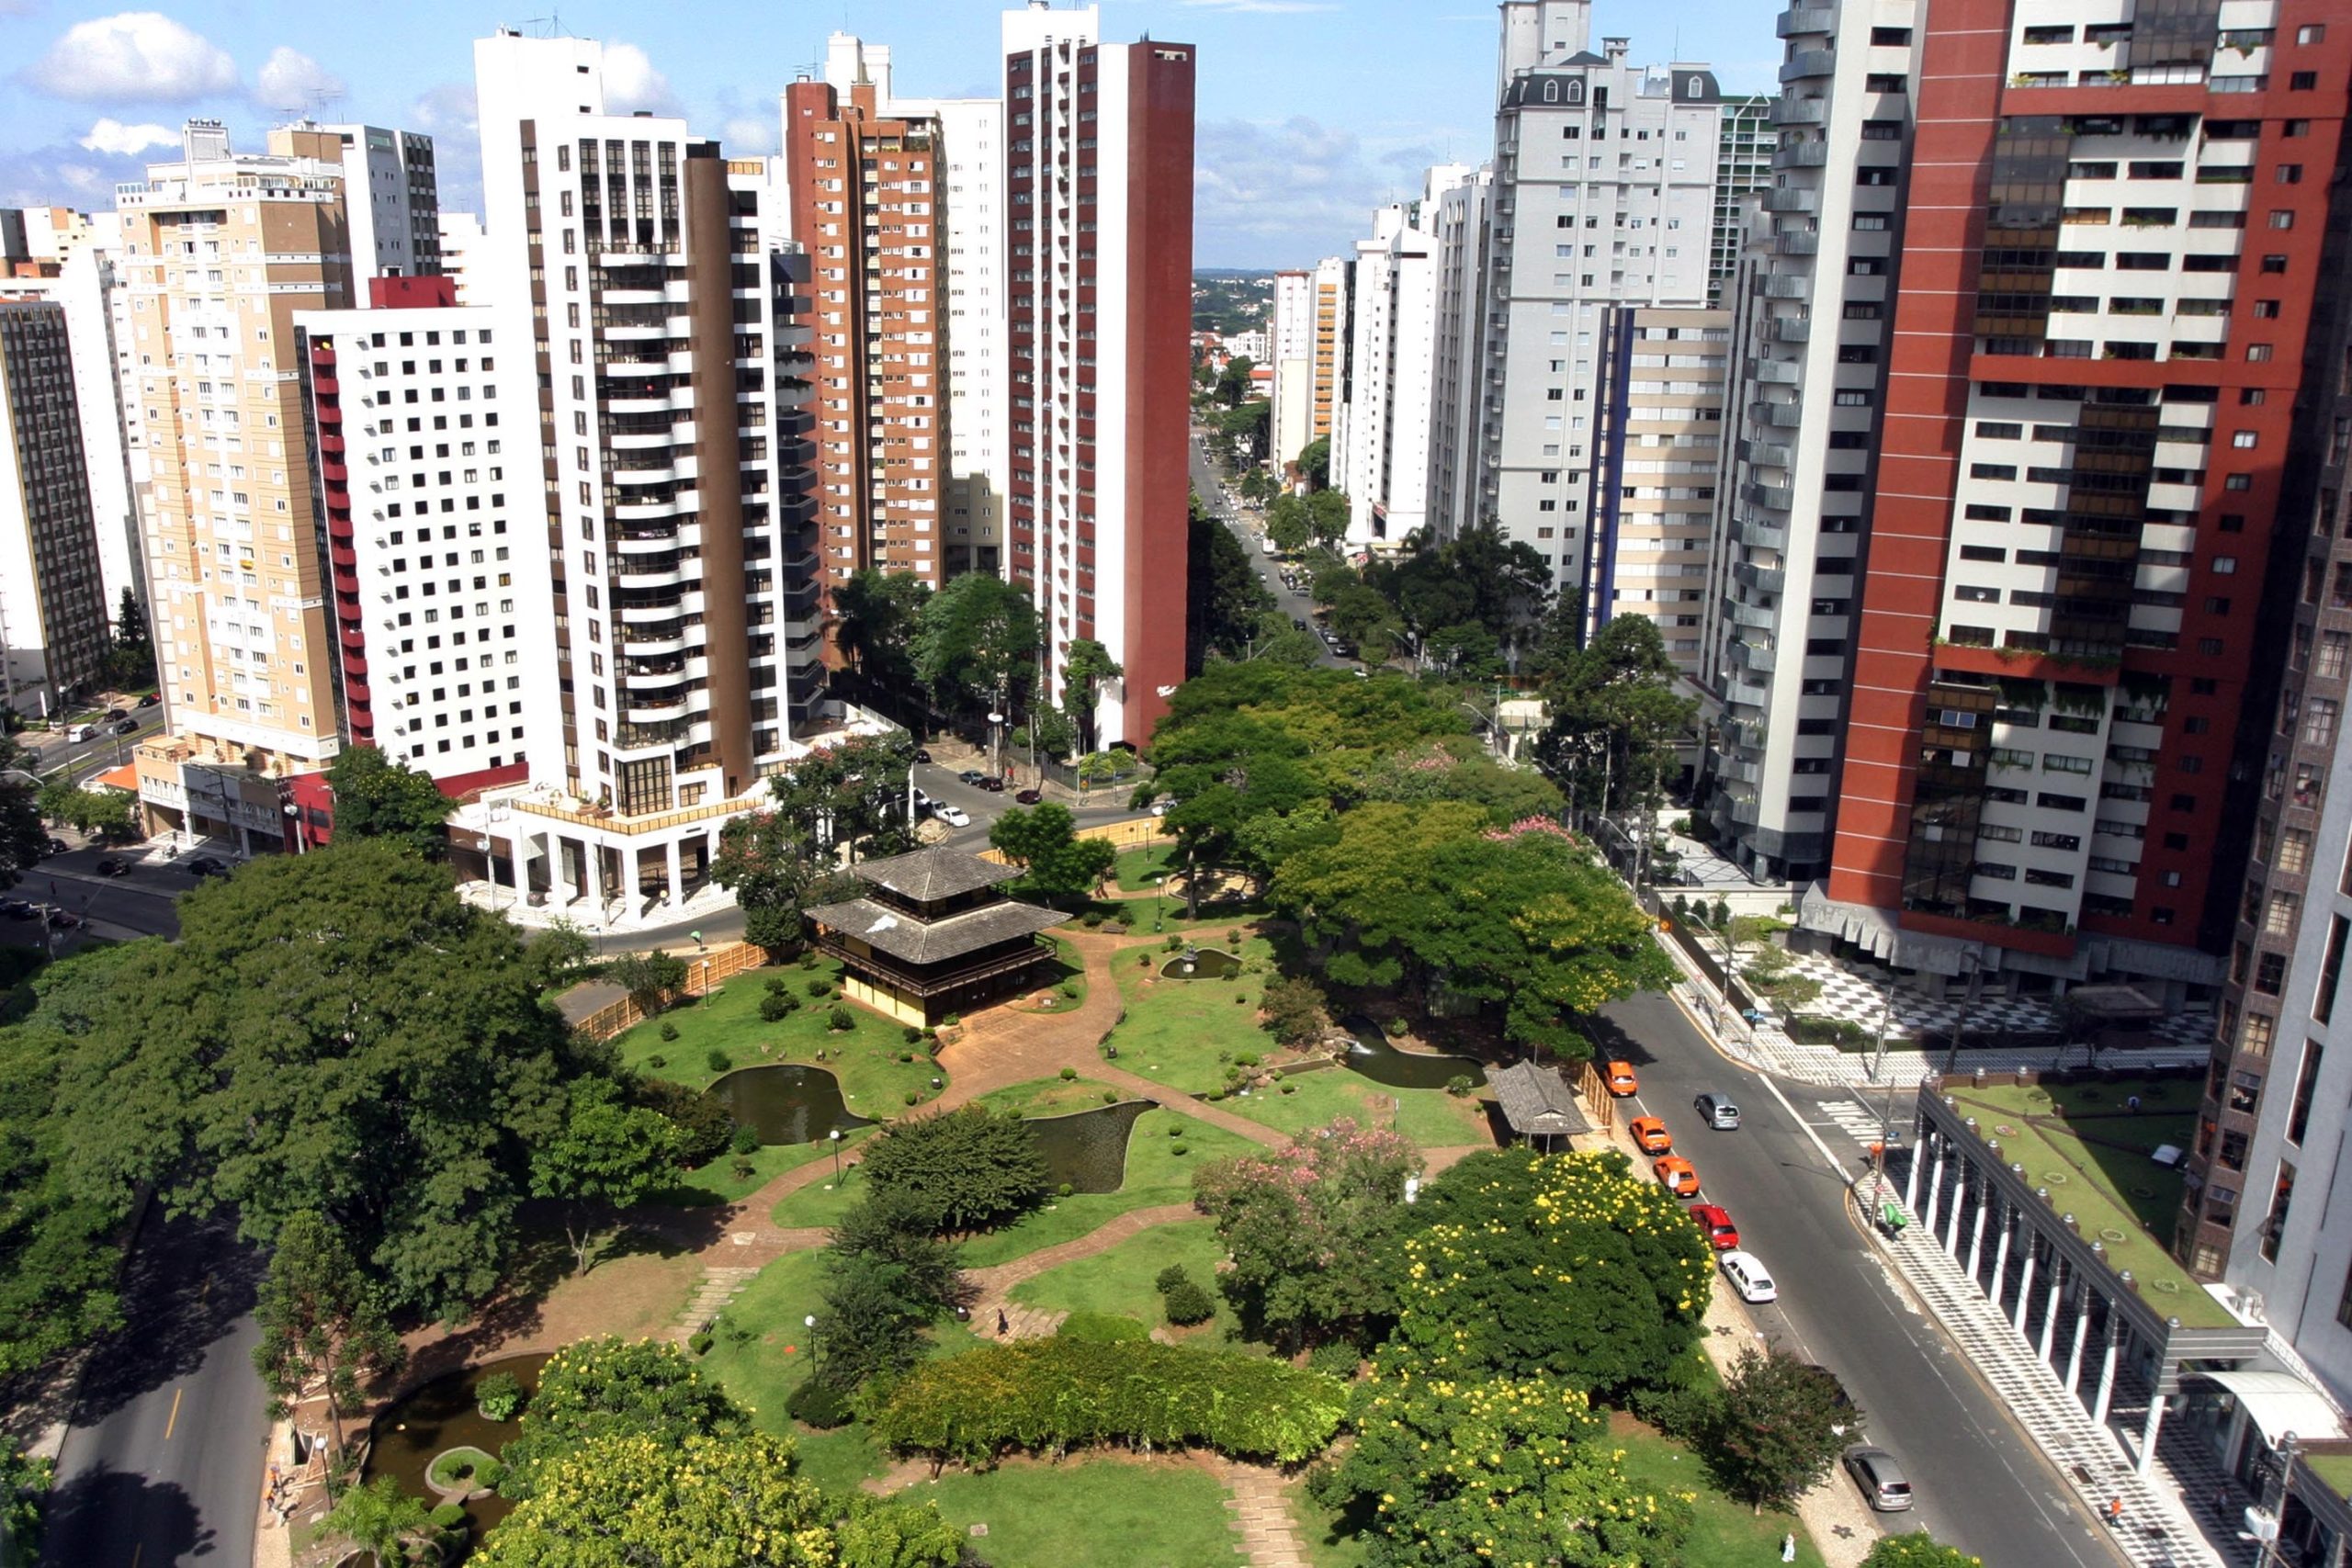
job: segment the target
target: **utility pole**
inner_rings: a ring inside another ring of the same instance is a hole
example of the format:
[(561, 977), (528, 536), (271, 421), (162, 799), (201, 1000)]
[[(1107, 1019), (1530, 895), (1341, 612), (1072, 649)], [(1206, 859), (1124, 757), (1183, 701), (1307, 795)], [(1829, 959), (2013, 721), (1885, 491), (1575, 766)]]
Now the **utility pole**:
[(1981, 963), (1975, 952), (1964, 952), (1962, 956), (1967, 966), (1966, 980), (1957, 1021), (1946, 1055), (1942, 1074), (1945, 1078), (1953, 1077), (1957, 1069), (1957, 1059), (1967, 1023), (1981, 979)]
[[(1886, 1155), (1891, 1131), (1894, 1095), (1894, 1085), (1888, 1081), (1881, 1115), (1879, 1134), (1873, 1154), (1873, 1180), (1871, 1199), (1866, 1206), (1875, 1213), (1884, 1185)], [(1882, 998), (1882, 1010), (1872, 1070), (1873, 1082), (1878, 1081), (1883, 1074), (1887, 1035), (1890, 1025), (1894, 975), (1890, 969)]]

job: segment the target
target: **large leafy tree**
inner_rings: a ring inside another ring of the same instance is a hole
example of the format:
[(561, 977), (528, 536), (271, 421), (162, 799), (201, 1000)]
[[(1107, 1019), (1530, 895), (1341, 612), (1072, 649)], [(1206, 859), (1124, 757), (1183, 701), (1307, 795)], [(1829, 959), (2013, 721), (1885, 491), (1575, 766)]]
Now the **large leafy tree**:
[(639, 1201), (676, 1169), (683, 1138), (676, 1124), (655, 1109), (627, 1104), (610, 1079), (584, 1077), (572, 1081), (561, 1130), (536, 1145), (529, 1156), (533, 1195), (563, 1201), (567, 1238), (574, 1253), (577, 1274), (587, 1273), (596, 1233), (593, 1218), (597, 1207), (626, 1208)]
[(1296, 455), (1297, 467), (1311, 487), (1320, 489), (1328, 487), (1329, 480), (1330, 445), (1329, 436), (1317, 436)]
[(478, 1568), (949, 1568), (962, 1556), (963, 1536), (931, 1505), (882, 1499), (854, 1490), (837, 1501), (800, 1474), (792, 1443), (759, 1433), (732, 1438), (691, 1435), (673, 1444), (644, 1433), (620, 1433), (590, 1440), (549, 1464), (541, 1487), (490, 1534), (469, 1560)]
[(1579, 1389), (1545, 1378), (1476, 1381), (1388, 1375), (1363, 1386), (1352, 1421), (1359, 1438), (1339, 1471), (1338, 1484), (1364, 1506), (1376, 1568), (1487, 1568), (1495, 1563), (1544, 1563), (1564, 1568), (1605, 1568), (1674, 1562), (1693, 1521), (1689, 1501), (1634, 1483), (1607, 1438), (1605, 1420)]
[(810, 858), (811, 844), (793, 819), (775, 810), (760, 810), (735, 817), (721, 830), (719, 852), (713, 864), (712, 879), (733, 893), (745, 919), (745, 939), (775, 954), (787, 952), (800, 944), (803, 930), (802, 913), (809, 887), (821, 873)]
[(1264, 615), (1272, 609), (1274, 601), (1253, 569), (1246, 550), (1231, 530), (1206, 514), (1196, 493), (1191, 499), (1188, 544), (1186, 668), (1189, 674), (1198, 674), (1212, 652), (1234, 659), (1245, 655)]
[(1286, 491), (1275, 497), (1266, 509), (1265, 525), (1268, 537), (1278, 550), (1286, 555), (1296, 553), (1306, 548), (1315, 537), (1309, 513), (1303, 498)]
[(1396, 616), (1387, 601), (1372, 588), (1357, 582), (1341, 589), (1332, 605), (1328, 618), (1331, 628), (1341, 639), (1355, 644), (1366, 662), (1385, 662)]
[(1634, 1178), (1628, 1159), (1611, 1151), (1550, 1156), (1515, 1149), (1474, 1154), (1423, 1188), (1412, 1216), (1422, 1228), (1407, 1235), (1394, 1256), (1399, 1309), (1396, 1332), (1381, 1352), (1384, 1363), (1434, 1377), (1553, 1377), (1601, 1398), (1636, 1388), (1667, 1386), (1698, 1342), (1712, 1281), (1710, 1249), (1678, 1201), (1658, 1184)]
[(774, 857), (797, 846), (848, 848), (853, 854), (870, 839), (896, 839), (905, 827), (910, 771), (913, 765), (914, 743), (903, 731), (879, 736), (854, 738), (838, 745), (814, 750), (770, 778), (775, 820), (760, 829), (769, 836), (754, 858), (748, 846), (740, 865), (773, 873), (780, 870)]
[(1655, 810), (1678, 743), (1693, 727), (1697, 702), (1675, 692), (1676, 671), (1655, 623), (1643, 615), (1615, 617), (1583, 648), (1565, 652), (1555, 643), (1547, 660), (1546, 696), (1554, 720), (1540, 745), (1556, 772), (1567, 774), (1578, 807), (1590, 810)]
[(1926, 1531), (1915, 1531), (1904, 1535), (1882, 1537), (1863, 1560), (1860, 1568), (1984, 1568), (1982, 1559), (1938, 1542)]
[(1418, 1150), (1393, 1132), (1361, 1127), (1346, 1119), (1299, 1136), (1273, 1155), (1237, 1156), (1204, 1168), (1195, 1179), (1195, 1201), (1213, 1219), (1234, 1263), (1218, 1282), (1246, 1321), (1288, 1344), (1315, 1341), (1334, 1333), (1361, 1336), (1370, 1322), (1395, 1311), (1394, 1247), (1406, 1224), (1405, 1184), (1422, 1167)]
[(750, 1431), (750, 1416), (717, 1382), (705, 1377), (682, 1347), (662, 1342), (601, 1337), (575, 1342), (557, 1352), (543, 1368), (539, 1385), (525, 1409), (519, 1435), (501, 1450), (509, 1473), (499, 1488), (506, 1496), (523, 1498), (537, 1494), (543, 1472), (582, 1446), (614, 1437), (641, 1437), (673, 1448), (695, 1438), (738, 1438)]
[(1030, 682), (1040, 643), (1037, 617), (1025, 588), (984, 572), (958, 576), (922, 604), (912, 650), (916, 674), (939, 704), (967, 712), (983, 711), (991, 704), (1003, 713)]
[(998, 1224), (1034, 1207), (1046, 1194), (1046, 1171), (1035, 1137), (1017, 1114), (975, 1103), (946, 1113), (894, 1122), (866, 1143), (859, 1168), (876, 1189), (900, 1190), (933, 1231), (969, 1231)]
[(343, 1414), (358, 1405), (362, 1381), (398, 1368), (405, 1353), (386, 1310), (381, 1288), (351, 1253), (342, 1235), (317, 1213), (305, 1211), (288, 1217), (279, 1229), (267, 1272), (258, 1292), (254, 1314), (262, 1336), (253, 1353), (255, 1368), (272, 1396), (271, 1415), (281, 1419), (315, 1387), (326, 1401), (328, 1446), (338, 1456), (343, 1450)]
[(1701, 1434), (1701, 1446), (1718, 1478), (1733, 1495), (1758, 1506), (1792, 1507), (1797, 1497), (1826, 1477), (1844, 1447), (1858, 1439), (1863, 1416), (1851, 1404), (1836, 1374), (1774, 1348), (1761, 1352), (1752, 1347), (1743, 1348)]
[(1096, 887), (1115, 864), (1116, 852), (1106, 840), (1078, 838), (1075, 819), (1069, 808), (1049, 801), (1032, 808), (1012, 807), (1002, 814), (990, 828), (989, 844), (1024, 870), (1026, 884), (1048, 900), (1082, 896)]
[(1081, 753), (1095, 750), (1097, 697), (1102, 683), (1125, 677), (1124, 667), (1098, 639), (1074, 637), (1064, 648), (1063, 672), (1065, 685), (1064, 712), (1076, 733), (1077, 748)]
[(13, 886), (46, 853), (46, 835), (37, 800), (37, 787), (19, 775), (29, 775), (33, 759), (17, 741), (0, 734), (0, 890)]
[(327, 771), (327, 782), (333, 796), (334, 835), (339, 839), (387, 839), (408, 846), (430, 860), (446, 854), (447, 840), (445, 825), (455, 806), (428, 775), (390, 758), (375, 746), (353, 745), (340, 751)]
[(60, 1098), (69, 1116), (71, 1164), (82, 1192), (118, 1205), (142, 1184), (157, 1185), (173, 1212), (233, 1208), (247, 1238), (270, 1243), (291, 1215), (311, 1210), (324, 1215), (400, 1307), (456, 1316), (486, 1296), (503, 1279), (532, 1145), (560, 1132), (571, 1061), (567, 1031), (514, 929), (503, 919), (460, 905), (445, 873), (390, 843), (361, 841), (252, 863), (236, 877), (185, 895), (178, 946), (140, 949), (74, 1055)]
[(431, 1517), (425, 1502), (405, 1490), (394, 1477), (380, 1476), (366, 1485), (350, 1488), (319, 1524), (321, 1532), (330, 1538), (345, 1540), (370, 1555), (377, 1563), (401, 1563), (409, 1561), (409, 1544), (421, 1540), (428, 1531)]
[(910, 650), (930, 588), (912, 573), (868, 569), (856, 571), (835, 591), (832, 598), (837, 648), (852, 661), (871, 692), (902, 689), (912, 682), (914, 671)]

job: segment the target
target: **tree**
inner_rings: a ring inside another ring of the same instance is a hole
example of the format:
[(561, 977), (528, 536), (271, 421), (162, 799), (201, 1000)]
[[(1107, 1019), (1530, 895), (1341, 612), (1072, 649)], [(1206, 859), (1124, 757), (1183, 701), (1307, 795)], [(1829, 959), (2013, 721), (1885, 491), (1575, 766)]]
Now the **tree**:
[(33, 1457), (11, 1444), (0, 1444), (0, 1543), (12, 1544), (20, 1562), (40, 1562), (45, 1530), (44, 1502), (53, 1483), (55, 1461)]
[(821, 1309), (813, 1331), (814, 1376), (836, 1390), (852, 1391), (872, 1378), (903, 1373), (923, 1359), (930, 1350), (926, 1328), (939, 1318), (941, 1308), (912, 1282), (906, 1268), (872, 1254), (836, 1253), (826, 1259)]
[(671, 1445), (641, 1433), (623, 1433), (590, 1441), (548, 1466), (544, 1485), (485, 1538), (469, 1561), (478, 1568), (949, 1568), (962, 1556), (963, 1532), (940, 1517), (935, 1506), (874, 1497), (854, 1489), (838, 1502), (799, 1474), (793, 1443), (761, 1433), (730, 1438), (694, 1436)]
[(657, 1014), (686, 984), (689, 971), (684, 958), (660, 950), (624, 953), (605, 964), (604, 976), (609, 982), (621, 987), (644, 1014)]
[(575, 1256), (576, 1274), (586, 1274), (595, 1232), (587, 1216), (591, 1204), (627, 1208), (638, 1202), (676, 1169), (682, 1139), (675, 1123), (654, 1109), (626, 1105), (609, 1080), (582, 1077), (571, 1085), (567, 1112), (561, 1131), (530, 1151), (533, 1195), (564, 1201), (567, 1237)]
[(429, 1528), (429, 1511), (424, 1502), (404, 1490), (396, 1478), (381, 1475), (367, 1485), (351, 1488), (320, 1522), (321, 1531), (329, 1536), (345, 1539), (372, 1556), (377, 1564), (396, 1564), (408, 1562), (408, 1544)]
[(1099, 685), (1124, 677), (1125, 670), (1101, 641), (1091, 638), (1073, 638), (1065, 645), (1063, 657), (1064, 703), (1069, 718), (1077, 730), (1079, 750), (1095, 750), (1095, 712)]
[(1267, 983), (1261, 1003), (1265, 1027), (1280, 1044), (1290, 1046), (1301, 1045), (1319, 1036), (1328, 1021), (1323, 993), (1310, 979), (1283, 976)]
[(809, 858), (809, 843), (790, 819), (777, 811), (760, 810), (733, 818), (721, 829), (719, 852), (711, 868), (713, 880), (733, 893), (745, 919), (745, 940), (767, 950), (772, 956), (786, 954), (799, 946), (803, 937), (806, 894), (818, 874)]
[(1380, 663), (1386, 658), (1395, 615), (1386, 600), (1372, 589), (1358, 582), (1342, 588), (1332, 604), (1328, 620), (1332, 630), (1342, 640), (1356, 645), (1367, 663)]
[(1903, 1535), (1882, 1537), (1863, 1560), (1860, 1568), (1983, 1568), (1983, 1559), (1937, 1542), (1927, 1531), (1913, 1531)]
[(333, 797), (334, 834), (338, 840), (384, 838), (405, 845), (428, 859), (438, 860), (447, 852), (446, 824), (455, 806), (428, 774), (412, 769), (371, 745), (352, 745), (342, 749), (327, 770), (327, 783)]
[(1260, 617), (1273, 608), (1273, 599), (1257, 574), (1242, 545), (1230, 529), (1204, 514), (1195, 494), (1188, 531), (1188, 564), (1186, 595), (1186, 671), (1196, 675), (1212, 652), (1229, 658), (1241, 657), (1258, 627)]
[(1360, 1333), (1369, 1320), (1390, 1314), (1396, 1305), (1393, 1252), (1406, 1226), (1405, 1185), (1422, 1167), (1415, 1146), (1390, 1131), (1362, 1128), (1344, 1119), (1299, 1136), (1270, 1156), (1242, 1156), (1204, 1168), (1195, 1179), (1195, 1201), (1214, 1221), (1234, 1263), (1219, 1282), (1244, 1321), (1288, 1344), (1309, 1343), (1339, 1333)]
[(915, 672), (937, 702), (960, 711), (1005, 711), (1030, 677), (1040, 645), (1036, 615), (1025, 588), (987, 573), (974, 572), (956, 577), (922, 604), (912, 649)]
[(1025, 883), (1048, 900), (1090, 893), (1114, 867), (1117, 852), (1106, 840), (1078, 838), (1074, 817), (1069, 808), (1049, 801), (1033, 808), (1012, 807), (1001, 814), (990, 829), (989, 843), (1026, 872)]
[(931, 594), (929, 586), (912, 573), (868, 568), (856, 571), (833, 592), (836, 645), (865, 679), (869, 692), (910, 681), (913, 672), (909, 649), (922, 610)]
[(1607, 812), (1631, 805), (1645, 812), (1645, 826), (1635, 838), (1647, 841), (1646, 816), (1655, 811), (1677, 742), (1690, 730), (1696, 713), (1696, 701), (1675, 694), (1677, 671), (1655, 623), (1644, 615), (1613, 618), (1587, 646), (1571, 653), (1548, 655), (1552, 672), (1544, 690), (1554, 721), (1540, 745), (1557, 771), (1569, 773), (1578, 806)]
[(1553, 1377), (1602, 1399), (1636, 1388), (1667, 1386), (1698, 1342), (1712, 1280), (1711, 1249), (1676, 1199), (1655, 1182), (1636, 1179), (1626, 1157), (1610, 1151), (1550, 1156), (1513, 1148), (1471, 1155), (1425, 1186), (1409, 1215), (1418, 1225), (1391, 1253), (1398, 1304), (1397, 1329), (1380, 1354), (1385, 1363), (1437, 1377)]
[(510, 922), (460, 904), (446, 873), (390, 843), (340, 841), (301, 856), (262, 857), (234, 877), (184, 895), (178, 945), (139, 945), (114, 973), (111, 989), (69, 1062), (59, 1093), (75, 1190), (107, 1205), (125, 1205), (142, 1183), (158, 1186), (171, 1213), (234, 1209), (245, 1238), (269, 1244), (291, 1215), (315, 1210), (335, 1228), (398, 1308), (456, 1317), (502, 1281), (527, 1169), (526, 1149), (560, 1130), (566, 1077), (579, 1070), (567, 1028)]
[(1265, 512), (1265, 529), (1268, 538), (1283, 555), (1295, 554), (1306, 548), (1314, 537), (1309, 513), (1305, 502), (1296, 495), (1285, 493), (1274, 498)]
[(1300, 451), (1296, 458), (1297, 468), (1311, 487), (1317, 490), (1327, 488), (1329, 482), (1330, 441), (1328, 435), (1318, 436)]
[(1316, 543), (1334, 547), (1345, 538), (1350, 522), (1351, 510), (1348, 497), (1341, 492), (1326, 488), (1318, 488), (1306, 497), (1304, 504), (1309, 535)]
[(1687, 1498), (1647, 1491), (1624, 1473), (1620, 1451), (1609, 1444), (1604, 1419), (1579, 1389), (1542, 1378), (1477, 1382), (1384, 1377), (1365, 1386), (1353, 1416), (1358, 1441), (1337, 1472), (1338, 1489), (1352, 1495), (1371, 1519), (1374, 1563), (1383, 1568), (1484, 1568), (1504, 1562), (1601, 1568), (1676, 1562), (1694, 1516)]
[(682, 1346), (650, 1340), (626, 1341), (610, 1337), (577, 1341), (558, 1351), (542, 1369), (540, 1382), (523, 1413), (519, 1436), (505, 1445), (500, 1456), (510, 1469), (499, 1490), (518, 1500), (536, 1495), (543, 1472), (573, 1450), (604, 1438), (639, 1436), (672, 1449), (693, 1438), (735, 1438), (750, 1431), (750, 1416), (717, 1382), (705, 1377)]
[(768, 857), (800, 844), (817, 858), (827, 846), (849, 849), (853, 859), (861, 842), (883, 832), (889, 824), (905, 822), (915, 746), (904, 731), (879, 736), (856, 737), (832, 746), (811, 750), (770, 778), (770, 790), (776, 802), (775, 834), (763, 850), (760, 863), (775, 870)]
[(82, 831), (106, 840), (119, 841), (131, 836), (132, 815), (130, 795), (113, 789), (85, 790), (61, 779), (43, 785), (34, 798), (39, 817), (71, 825)]
[(115, 648), (125, 652), (135, 651), (144, 656), (151, 652), (151, 639), (145, 609), (134, 589), (127, 584), (120, 591), (115, 626)]
[(1826, 1476), (1845, 1447), (1858, 1438), (1862, 1418), (1833, 1373), (1775, 1349), (1760, 1353), (1753, 1347), (1743, 1348), (1702, 1433), (1700, 1448), (1728, 1492), (1757, 1507), (1792, 1508), (1797, 1497)]
[(1238, 406), (1247, 398), (1251, 387), (1252, 362), (1248, 356), (1235, 355), (1229, 359), (1215, 383), (1216, 400), (1229, 408)]
[(929, 1206), (920, 1195), (903, 1187), (871, 1190), (864, 1201), (848, 1211), (834, 1228), (829, 1244), (835, 1256), (870, 1258), (899, 1270), (907, 1300), (924, 1304), (932, 1315), (967, 1301), (971, 1289), (962, 1275), (959, 1247), (936, 1234)]
[(860, 1168), (876, 1189), (902, 1189), (933, 1231), (965, 1231), (988, 1227), (1018, 1214), (1043, 1200), (1047, 1175), (1034, 1135), (1017, 1114), (975, 1104), (936, 1115), (891, 1122), (866, 1144)]
[(339, 1458), (343, 1451), (343, 1413), (358, 1404), (362, 1381), (398, 1369), (405, 1351), (385, 1311), (380, 1286), (368, 1277), (338, 1232), (313, 1210), (291, 1215), (281, 1226), (254, 1307), (261, 1337), (253, 1353), (254, 1366), (272, 1396), (270, 1415), (283, 1420), (314, 1386), (326, 1400), (328, 1447)]

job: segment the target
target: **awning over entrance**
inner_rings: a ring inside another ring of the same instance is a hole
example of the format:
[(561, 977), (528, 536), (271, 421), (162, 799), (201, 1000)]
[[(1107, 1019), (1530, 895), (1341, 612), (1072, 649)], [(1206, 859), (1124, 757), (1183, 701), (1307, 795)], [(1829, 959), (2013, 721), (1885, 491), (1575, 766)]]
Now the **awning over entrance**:
[(2236, 1396), (2267, 1441), (2273, 1447), (2289, 1432), (2305, 1440), (2340, 1438), (2344, 1435), (2340, 1417), (2326, 1396), (2290, 1373), (2272, 1371), (2199, 1371), (2193, 1374), (2221, 1385)]

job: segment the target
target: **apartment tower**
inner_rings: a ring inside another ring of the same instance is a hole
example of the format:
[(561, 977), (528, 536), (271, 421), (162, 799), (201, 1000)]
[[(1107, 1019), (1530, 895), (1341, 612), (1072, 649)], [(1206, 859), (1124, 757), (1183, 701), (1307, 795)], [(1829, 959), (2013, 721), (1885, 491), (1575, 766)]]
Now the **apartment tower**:
[(1720, 307), (1736, 269), (1749, 197), (1772, 185), (1772, 159), (1779, 139), (1770, 118), (1773, 98), (1766, 94), (1724, 98), (1721, 104), (1709, 272), (1709, 305)]
[(1314, 340), (1313, 275), (1302, 269), (1275, 274), (1272, 310), (1267, 330), (1269, 366), (1272, 373), (1270, 395), (1269, 433), (1271, 454), (1277, 473), (1297, 458), (1298, 453), (1308, 444)]
[(1184, 672), (1194, 49), (1156, 40), (1124, 46), (1099, 42), (1095, 9), (1057, 9), (1036, 3), (1004, 16), (1012, 452), (1007, 574), (1034, 592), (1046, 644), (1046, 696), (1063, 701), (1061, 668), (1074, 639), (1099, 640), (1125, 672), (1098, 689), (1096, 730), (1103, 741), (1145, 742)]
[(841, 91), (828, 83), (800, 81), (785, 92), (782, 166), (791, 232), (807, 250), (812, 273), (816, 333), (813, 412), (823, 478), (818, 499), (823, 578), (829, 592), (866, 569), (910, 574), (936, 589), (945, 579), (941, 518), (947, 451), (943, 354), (944, 298), (938, 127), (933, 119), (881, 114), (871, 80)]
[(433, 141), (427, 134), (356, 124), (318, 127), (340, 141), (355, 269), (362, 276), (435, 276), (443, 270), (436, 166)]
[(0, 704), (28, 717), (59, 712), (70, 694), (88, 688), (98, 677), (109, 642), (107, 616), (65, 310), (53, 301), (11, 299), (6, 282), (0, 282)]

